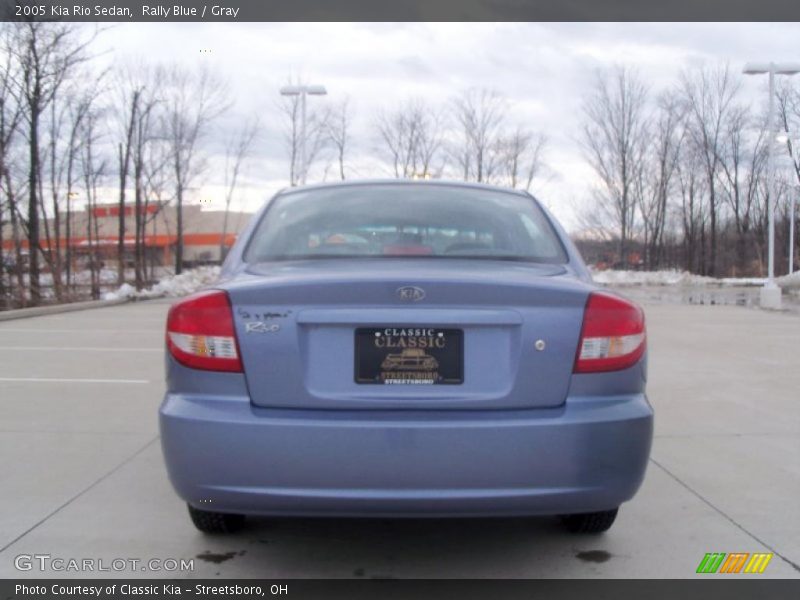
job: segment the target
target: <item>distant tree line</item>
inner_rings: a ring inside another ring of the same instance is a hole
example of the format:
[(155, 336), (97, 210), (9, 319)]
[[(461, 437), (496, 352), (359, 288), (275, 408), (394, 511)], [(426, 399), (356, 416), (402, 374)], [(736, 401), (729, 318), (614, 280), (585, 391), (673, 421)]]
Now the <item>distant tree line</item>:
[[(232, 131), (219, 132), (219, 119), (233, 103), (227, 82), (211, 68), (121, 60), (99, 73), (101, 60), (92, 54), (96, 37), (110, 34), (65, 23), (20, 22), (0, 24), (0, 307), (38, 305), (47, 296), (60, 303), (81, 296), (75, 274), (73, 239), (85, 240), (91, 297), (100, 298), (100, 250), (102, 243), (95, 208), (111, 201), (118, 203), (116, 258), (117, 284), (129, 281), (141, 289), (148, 281), (144, 233), (165, 205), (175, 207), (175, 255), (175, 273), (183, 269), (183, 209), (189, 192), (200, 185), (210, 170), (210, 146), (224, 137), (225, 155), (224, 180), (226, 219), (248, 158), (252, 155), (263, 124), (254, 115)], [(403, 178), (456, 178), (528, 189), (544, 170), (545, 136), (514, 121), (510, 102), (495, 90), (470, 88), (440, 107), (415, 98), (406, 100), (370, 119), (374, 135), (366, 142), (387, 167), (385, 175)], [(282, 98), (275, 118), (283, 124), (290, 186), (299, 184), (303, 169), (314, 167), (314, 179), (342, 179), (366, 175), (351, 164), (353, 104), (348, 98), (309, 106), (305, 131), (306, 165), (300, 164), (301, 118), (298, 96)], [(75, 231), (73, 215), (82, 212), (81, 231)], [(131, 267), (130, 237), (134, 240)]]
[[(678, 268), (709, 276), (763, 274), (766, 265), (767, 209), (770, 197), (776, 206), (776, 266), (785, 269), (791, 204), (800, 192), (800, 160), (792, 141), (800, 130), (800, 92), (785, 82), (777, 90), (778, 129), (786, 135), (767, 134), (765, 107), (750, 104), (741, 94), (742, 78), (727, 65), (684, 70), (674, 86), (655, 92), (636, 71), (622, 66), (598, 72), (583, 104), (581, 147), (597, 178), (592, 199), (580, 212), (581, 232), (579, 242), (590, 260), (624, 268), (634, 266), (645, 269)], [(776, 181), (773, 192), (767, 188), (767, 144), (774, 143)]]
[[(445, 178), (488, 183), (529, 190), (535, 179), (546, 171), (544, 156), (547, 143), (546, 136), (534, 129), (522, 126), (519, 119), (514, 117), (512, 103), (504, 96), (491, 88), (469, 88), (442, 104), (437, 105), (419, 98), (402, 99), (392, 108), (381, 111), (370, 119), (372, 138), (364, 141), (385, 164), (383, 175), (396, 178)], [(307, 110), (306, 150), (309, 167), (319, 163), (318, 174), (319, 179), (345, 179), (363, 174), (349, 162), (349, 152), (352, 146), (352, 126), (354, 106), (348, 97), (337, 103)], [(292, 186), (299, 184), (302, 168), (300, 164), (301, 127), (300, 102), (298, 96), (288, 96), (281, 101), (286, 151), (289, 157), (289, 180)]]
[[(183, 230), (182, 211), (187, 191), (196, 186), (208, 168), (206, 147), (212, 125), (231, 103), (227, 83), (209, 67), (190, 68), (167, 63), (127, 62), (98, 73), (98, 57), (92, 55), (93, 41), (101, 32), (63, 23), (26, 22), (0, 24), (0, 269), (0, 306), (39, 305), (46, 286), (55, 301), (67, 301), (79, 295), (73, 267), (73, 239), (82, 238), (88, 247), (91, 297), (100, 297), (100, 260), (96, 257), (101, 246), (95, 209), (99, 201), (118, 201), (117, 271), (119, 285), (128, 279), (140, 289), (147, 280), (144, 246), (146, 227), (168, 203), (176, 208), (175, 244), (175, 270), (179, 273), (183, 265)], [(243, 163), (252, 147), (259, 123), (253, 119), (227, 135), (226, 206), (230, 205)], [(73, 221), (76, 205), (85, 210), (80, 232), (74, 230)], [(125, 246), (133, 234), (133, 269)], [(107, 192), (116, 187), (116, 199)]]
[[(211, 172), (211, 154), (226, 155), (216, 181), (223, 180), (226, 217), (267, 118), (282, 127), (289, 185), (298, 185), (305, 170), (313, 181), (382, 175), (400, 178), (446, 178), (489, 183), (528, 190), (551, 173), (546, 160), (548, 141), (543, 132), (524, 123), (507, 97), (489, 88), (469, 88), (438, 104), (418, 98), (402, 98), (364, 119), (369, 126), (357, 144), (379, 160), (368, 171), (352, 158), (355, 104), (347, 97), (310, 101), (304, 129), (298, 96), (282, 96), (272, 113), (243, 119), (239, 125), (220, 130), (221, 119), (234, 102), (227, 81), (205, 63), (193, 68), (183, 65), (119, 60), (101, 71), (102, 58), (92, 54), (96, 38), (110, 33), (71, 24), (22, 22), (0, 24), (0, 307), (37, 305), (48, 295), (61, 302), (79, 297), (72, 239), (86, 240), (91, 297), (100, 297), (100, 236), (95, 207), (113, 201), (119, 206), (116, 240), (117, 285), (129, 281), (141, 289), (151, 277), (145, 255), (145, 231), (166, 205), (175, 208), (175, 273), (183, 269), (183, 206)], [(580, 230), (578, 236), (590, 262), (650, 269), (676, 267), (707, 275), (761, 274), (765, 260), (767, 190), (765, 113), (747, 103), (741, 92), (740, 76), (728, 67), (686, 69), (669, 89), (655, 91), (636, 71), (623, 67), (598, 71), (583, 100), (578, 143), (595, 176), (592, 194), (578, 211)], [(779, 171), (775, 188), (778, 223), (777, 248), (784, 248), (788, 223), (788, 198), (799, 190), (800, 162), (789, 134), (778, 149), (792, 167)], [(779, 89), (777, 101), (781, 130), (797, 133), (800, 129), (800, 94), (787, 84)], [(305, 145), (306, 165), (302, 164), (300, 148)], [(82, 210), (83, 221), (71, 218)]]

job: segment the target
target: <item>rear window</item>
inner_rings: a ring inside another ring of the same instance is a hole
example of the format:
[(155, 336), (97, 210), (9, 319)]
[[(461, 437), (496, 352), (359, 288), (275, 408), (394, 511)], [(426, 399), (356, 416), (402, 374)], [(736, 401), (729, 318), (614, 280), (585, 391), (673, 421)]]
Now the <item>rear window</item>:
[(541, 210), (531, 198), (503, 192), (465, 187), (402, 185), (381, 185), (377, 186), (345, 186), (294, 192), (276, 197), (252, 235), (244, 258), (246, 262), (345, 257), (404, 257), (464, 258), (530, 261), (548, 263), (566, 263), (567, 257), (555, 231)]

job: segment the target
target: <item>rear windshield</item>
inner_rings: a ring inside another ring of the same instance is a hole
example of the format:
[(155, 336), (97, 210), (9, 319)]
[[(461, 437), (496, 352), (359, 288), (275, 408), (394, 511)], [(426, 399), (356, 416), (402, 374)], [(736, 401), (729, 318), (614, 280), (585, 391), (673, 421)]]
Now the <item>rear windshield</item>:
[(246, 262), (323, 258), (416, 256), (420, 257), (516, 260), (550, 263), (566, 263), (567, 257), (555, 231), (541, 210), (531, 198), (503, 192), (464, 187), (401, 185), (349, 186), (293, 192), (276, 197), (252, 235), (244, 258)]

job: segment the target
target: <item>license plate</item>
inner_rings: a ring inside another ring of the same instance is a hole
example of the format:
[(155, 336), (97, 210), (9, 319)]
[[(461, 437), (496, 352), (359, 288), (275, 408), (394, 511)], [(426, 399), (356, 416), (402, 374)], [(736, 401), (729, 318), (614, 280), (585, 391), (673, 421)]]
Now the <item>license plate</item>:
[(396, 326), (375, 328), (358, 328), (355, 332), (355, 381), (359, 384), (408, 385), (463, 384), (463, 330)]

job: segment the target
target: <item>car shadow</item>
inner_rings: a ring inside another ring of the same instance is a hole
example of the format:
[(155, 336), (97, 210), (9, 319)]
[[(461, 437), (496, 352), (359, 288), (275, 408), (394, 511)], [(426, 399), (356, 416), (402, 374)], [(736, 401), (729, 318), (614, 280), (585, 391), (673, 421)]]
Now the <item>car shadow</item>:
[(560, 555), (572, 555), (574, 538), (562, 528), (557, 518), (460, 518), (399, 519), (377, 518), (260, 518), (250, 517), (242, 531), (225, 539), (226, 554), (210, 554), (208, 561), (223, 556), (232, 560), (222, 565), (215, 563), (216, 574), (235, 576), (245, 573), (254, 576), (391, 578), (396, 577), (465, 577), (520, 576), (532, 561), (546, 559), (548, 563)]

